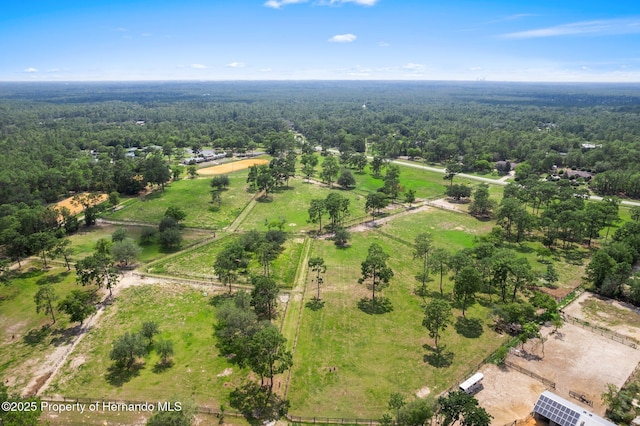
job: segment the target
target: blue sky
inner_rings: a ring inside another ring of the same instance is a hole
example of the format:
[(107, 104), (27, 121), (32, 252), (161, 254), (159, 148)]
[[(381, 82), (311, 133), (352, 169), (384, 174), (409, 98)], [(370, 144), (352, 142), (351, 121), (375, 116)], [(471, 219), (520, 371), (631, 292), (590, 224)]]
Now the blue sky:
[(483, 1), (383, 0), (181, 0), (130, 1), (116, 0), (24, 0), (4, 4), (0, 16), (0, 81), (209, 80), (458, 80), (580, 82), (640, 82), (640, 1), (510, 0)]

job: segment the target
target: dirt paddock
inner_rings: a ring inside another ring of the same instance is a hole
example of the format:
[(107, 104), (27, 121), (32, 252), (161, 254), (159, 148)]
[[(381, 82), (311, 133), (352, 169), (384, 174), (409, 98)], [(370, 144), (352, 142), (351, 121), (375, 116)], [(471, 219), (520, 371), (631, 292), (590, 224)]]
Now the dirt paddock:
[[(534, 339), (525, 344), (524, 349), (517, 354), (511, 353), (506, 360), (556, 384), (556, 388), (551, 391), (599, 415), (604, 415), (605, 408), (600, 397), (609, 382), (621, 387), (632, 373), (640, 361), (640, 351), (576, 325), (567, 323), (554, 334), (551, 334), (551, 326), (542, 330), (545, 337), (544, 354), (539, 339)], [(483, 381), (484, 387), (476, 396), (480, 403), (494, 418), (493, 424), (500, 425), (526, 418), (531, 411), (540, 393), (546, 389), (542, 382), (512, 368), (502, 368), (492, 365), (485, 365), (481, 371), (485, 376)], [(594, 403), (592, 408), (569, 396), (569, 390), (583, 395)]]
[[(83, 211), (84, 207), (82, 205), (74, 204), (73, 201), (73, 197), (69, 197), (56, 203), (55, 204), (55, 208), (60, 209), (64, 207), (70, 210), (71, 215), (75, 215)], [(96, 204), (99, 204), (107, 200), (108, 196), (107, 194), (100, 194)], [(83, 193), (82, 195), (87, 195), (90, 193)]]
[(611, 299), (604, 298), (589, 292), (584, 292), (579, 297), (563, 310), (564, 313), (580, 320), (588, 322), (596, 326), (605, 328), (633, 340), (640, 342), (640, 309), (629, 304)]
[(254, 165), (261, 165), (270, 163), (265, 159), (245, 159), (238, 161), (232, 162), (215, 166), (208, 167), (200, 169), (197, 171), (199, 175), (211, 175), (224, 174), (246, 169)]

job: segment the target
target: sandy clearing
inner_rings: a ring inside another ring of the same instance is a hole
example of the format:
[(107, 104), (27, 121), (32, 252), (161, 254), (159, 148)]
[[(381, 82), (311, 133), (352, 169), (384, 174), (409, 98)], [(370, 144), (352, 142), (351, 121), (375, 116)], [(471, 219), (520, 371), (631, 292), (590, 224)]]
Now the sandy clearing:
[(208, 167), (197, 170), (198, 174), (206, 176), (210, 175), (214, 175), (230, 173), (236, 171), (246, 169), (254, 165), (261, 165), (270, 163), (265, 159), (246, 159), (241, 161), (232, 162), (215, 166)]
[(481, 406), (487, 410), (493, 417), (492, 424), (501, 425), (526, 418), (539, 396), (546, 388), (542, 383), (530, 377), (513, 370), (502, 368), (493, 364), (486, 364), (479, 370), (484, 374), (483, 387), (475, 396)]
[[(518, 351), (522, 356), (516, 356), (512, 351), (507, 360), (518, 366), (556, 383), (556, 388), (552, 392), (585, 408), (599, 415), (604, 415), (605, 408), (600, 397), (607, 383), (613, 383), (620, 388), (640, 361), (640, 351), (614, 341), (573, 324), (565, 323), (556, 334), (550, 334), (551, 327), (544, 328), (542, 332), (545, 337), (544, 354), (539, 340), (535, 339), (525, 344), (524, 352)], [(530, 413), (538, 397), (546, 388), (541, 382), (515, 369), (486, 364), (479, 370), (484, 374), (483, 389), (475, 395), (479, 402), (494, 418), (491, 424), (505, 424), (518, 420), (524, 420)], [(593, 402), (593, 408), (583, 404), (569, 396), (570, 390), (584, 395)]]
[(621, 315), (630, 315), (634, 314), (640, 316), (640, 309), (631, 305), (616, 300), (603, 298), (590, 292), (584, 292), (575, 300), (571, 304), (564, 308), (565, 313), (579, 319), (610, 330), (627, 337), (640, 341), (640, 328), (627, 323), (615, 318), (610, 318), (610, 315), (605, 312), (600, 311), (595, 315), (584, 311), (585, 305), (594, 300), (600, 303), (609, 305), (612, 310), (619, 311)]
[[(75, 215), (83, 211), (83, 206), (79, 205), (73, 203), (73, 197), (69, 197), (65, 199), (58, 202), (53, 205), (55, 208), (59, 210), (65, 207), (69, 210), (72, 215)], [(98, 194), (99, 198), (96, 204), (100, 204), (108, 199), (108, 194)], [(82, 196), (90, 194), (88, 193), (83, 193), (81, 194), (77, 194)]]

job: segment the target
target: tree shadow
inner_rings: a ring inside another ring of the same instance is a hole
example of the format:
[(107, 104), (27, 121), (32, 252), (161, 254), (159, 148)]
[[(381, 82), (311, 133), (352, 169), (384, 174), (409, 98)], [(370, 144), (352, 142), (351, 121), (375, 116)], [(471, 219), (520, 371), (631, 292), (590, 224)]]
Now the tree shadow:
[(160, 374), (167, 370), (171, 368), (174, 364), (173, 360), (167, 360), (165, 363), (161, 360), (155, 364), (152, 370), (152, 372), (156, 374)]
[(45, 273), (46, 272), (42, 269), (34, 268), (29, 268), (27, 271), (19, 273), (16, 274), (16, 278), (24, 279), (33, 278), (41, 275)]
[(46, 275), (38, 279), (36, 282), (37, 285), (41, 285), (54, 284), (62, 282), (70, 273), (69, 271), (65, 271), (57, 274)]
[(79, 324), (69, 329), (58, 328), (51, 333), (54, 335), (50, 343), (56, 346), (59, 346), (71, 343), (75, 336), (79, 333), (81, 327)]
[(306, 307), (314, 311), (318, 311), (324, 307), (325, 303), (324, 301), (316, 297), (314, 297), (304, 305), (306, 306)]
[(567, 249), (564, 253), (564, 257), (567, 263), (574, 265), (582, 265), (587, 254), (588, 253), (575, 249)]
[(257, 202), (264, 203), (272, 203), (274, 198), (269, 195), (262, 195), (256, 199)]
[(467, 338), (476, 338), (480, 337), (483, 333), (483, 328), (482, 324), (480, 320), (476, 318), (472, 318), (458, 317), (455, 324), (455, 328), (457, 333)]
[(108, 367), (105, 377), (108, 383), (116, 387), (120, 387), (124, 384), (128, 382), (133, 378), (139, 376), (141, 370), (144, 366), (144, 364), (138, 363), (134, 363), (131, 367), (127, 368), (114, 363)]
[(159, 198), (163, 195), (163, 192), (162, 191), (154, 190), (153, 191), (141, 197), (141, 201), (145, 201), (152, 200)]
[(438, 368), (446, 368), (452, 365), (454, 357), (453, 352), (445, 350), (445, 346), (440, 346), (437, 350), (429, 345), (426, 344), (422, 347), (430, 352), (423, 356), (423, 361), (430, 364), (432, 366)]
[(534, 248), (531, 247), (527, 245), (517, 244), (514, 249), (516, 251), (520, 253), (531, 253), (535, 251)]
[(209, 300), (209, 304), (213, 306), (219, 306), (225, 303), (225, 302), (234, 298), (234, 295), (230, 293), (223, 293), (212, 296)]
[(27, 345), (34, 346), (44, 342), (44, 340), (52, 333), (51, 325), (45, 325), (38, 329), (33, 329), (29, 331), (25, 336), (24, 334), (23, 340)]
[(393, 311), (393, 307), (390, 300), (385, 297), (379, 297), (373, 300), (367, 297), (366, 297), (359, 300), (358, 304), (358, 308), (362, 311), (370, 315), (374, 315), (387, 313)]

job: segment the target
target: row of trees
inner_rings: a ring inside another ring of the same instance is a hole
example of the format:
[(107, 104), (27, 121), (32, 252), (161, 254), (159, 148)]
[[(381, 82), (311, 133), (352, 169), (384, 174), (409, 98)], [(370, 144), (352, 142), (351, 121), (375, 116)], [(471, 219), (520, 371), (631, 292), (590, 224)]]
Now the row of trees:
[(492, 416), (488, 414), (484, 408), (480, 407), (478, 402), (473, 396), (461, 391), (453, 391), (438, 398), (435, 405), (424, 399), (415, 399), (408, 402), (406, 397), (399, 393), (394, 393), (390, 395), (388, 407), (391, 412), (382, 416), (381, 424), (385, 426), (397, 425), (402, 426), (416, 426), (429, 424), (435, 420), (436, 424), (444, 426), (451, 426), (457, 423), (467, 426), (487, 426), (491, 424)]
[(289, 402), (278, 395), (275, 386), (275, 377), (292, 367), (292, 353), (286, 349), (286, 340), (275, 325), (270, 321), (275, 315), (278, 287), (269, 277), (256, 277), (251, 295), (241, 290), (221, 305), (216, 312), (216, 322), (214, 326), (214, 333), (217, 339), (216, 345), (220, 351), (220, 355), (225, 357), (238, 366), (250, 368), (259, 379), (259, 383), (249, 380), (230, 393), (230, 405), (250, 419), (276, 420), (288, 412)]

